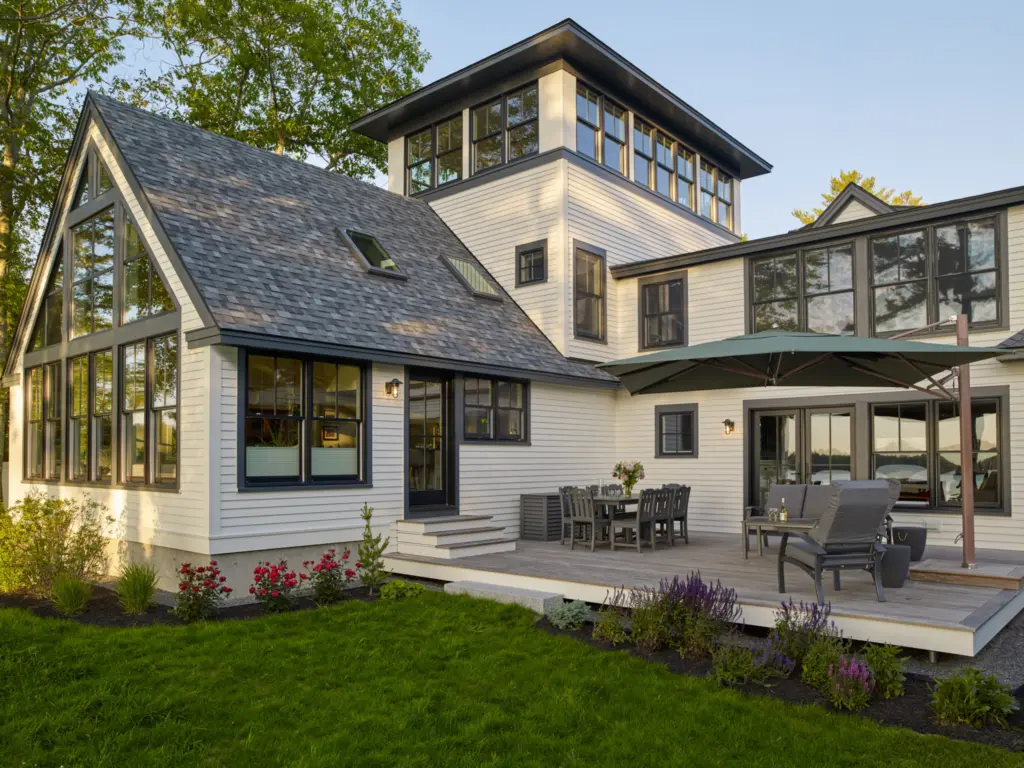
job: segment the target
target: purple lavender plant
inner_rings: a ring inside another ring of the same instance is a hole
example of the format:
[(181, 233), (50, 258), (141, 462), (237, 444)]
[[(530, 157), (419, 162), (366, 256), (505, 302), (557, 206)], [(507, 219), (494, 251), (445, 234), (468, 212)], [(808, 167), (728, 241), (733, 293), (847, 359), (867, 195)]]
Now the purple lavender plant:
[(772, 632), (761, 645), (754, 649), (754, 662), (755, 670), (760, 670), (760, 676), (765, 679), (776, 676), (785, 678), (790, 676), (797, 665), (794, 660), (785, 655), (782, 649), (782, 642), (777, 632)]
[(736, 604), (737, 596), (735, 589), (724, 587), (719, 580), (713, 584), (703, 581), (699, 571), (692, 571), (685, 579), (675, 576), (670, 580), (665, 578), (660, 582), (659, 591), (670, 613), (680, 607), (687, 615), (694, 616), (699, 615), (724, 624), (738, 622), (741, 612)]
[(806, 604), (802, 601), (796, 606), (791, 597), (788, 602), (781, 603), (781, 607), (776, 613), (775, 631), (779, 638), (784, 653), (798, 664), (802, 662), (809, 648), (816, 638), (826, 636), (839, 636), (838, 627), (830, 620), (831, 610), (830, 602), (823, 606), (813, 603)]
[(851, 658), (843, 656), (837, 666), (829, 665), (829, 678), (830, 682), (827, 694), (830, 703), (838, 709), (843, 709), (854, 711), (865, 709), (870, 702), (875, 682), (867, 666)]

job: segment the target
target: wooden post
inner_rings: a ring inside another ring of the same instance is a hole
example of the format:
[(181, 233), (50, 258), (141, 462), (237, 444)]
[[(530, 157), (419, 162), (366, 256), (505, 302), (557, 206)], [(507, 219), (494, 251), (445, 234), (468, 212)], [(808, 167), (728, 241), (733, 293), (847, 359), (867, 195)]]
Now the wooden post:
[[(969, 364), (964, 364), (959, 367), (959, 410), (961, 473), (962, 541), (963, 552), (962, 565), (965, 569), (975, 567), (974, 504), (973, 427)], [(961, 314), (956, 317), (957, 346), (968, 346), (968, 315)]]

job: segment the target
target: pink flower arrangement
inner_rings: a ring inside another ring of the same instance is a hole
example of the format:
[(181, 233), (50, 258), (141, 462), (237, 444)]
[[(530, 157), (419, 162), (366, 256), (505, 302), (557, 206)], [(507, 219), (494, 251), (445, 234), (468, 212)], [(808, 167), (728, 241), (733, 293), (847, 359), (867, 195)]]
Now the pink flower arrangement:
[(294, 571), (288, 570), (287, 561), (283, 560), (276, 564), (267, 561), (253, 569), (253, 583), (248, 592), (260, 603), (263, 612), (274, 612), (287, 610), (292, 606), (293, 600), (292, 592), (298, 585), (300, 580)]
[(346, 586), (356, 575), (356, 571), (346, 566), (351, 554), (348, 548), (338, 557), (336, 549), (331, 548), (320, 557), (319, 561), (307, 560), (303, 564), (307, 572), (300, 575), (303, 580), (308, 579), (312, 587), (315, 601), (319, 604), (327, 604), (340, 599)]
[(232, 593), (232, 589), (225, 585), (226, 577), (220, 575), (216, 559), (204, 566), (194, 566), (190, 563), (183, 563), (178, 570), (179, 578), (178, 590), (174, 612), (178, 617), (187, 622), (191, 622), (208, 617), (214, 613), (221, 599)]
[(620, 462), (616, 464), (611, 477), (622, 481), (626, 496), (631, 496), (633, 488), (639, 480), (645, 479), (645, 474), (643, 465), (639, 462)]
[(828, 671), (830, 683), (827, 692), (829, 700), (836, 708), (854, 711), (866, 708), (870, 702), (875, 683), (870, 671), (866, 665), (844, 656), (840, 660), (839, 665), (830, 665)]

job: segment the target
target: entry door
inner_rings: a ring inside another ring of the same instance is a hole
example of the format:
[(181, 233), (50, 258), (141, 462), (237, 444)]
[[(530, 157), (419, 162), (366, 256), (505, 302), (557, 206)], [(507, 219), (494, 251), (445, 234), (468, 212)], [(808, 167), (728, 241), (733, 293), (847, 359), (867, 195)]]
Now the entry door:
[(408, 446), (408, 481), (410, 513), (423, 513), (431, 508), (442, 509), (449, 504), (453, 478), (452, 455), (452, 424), (451, 384), (448, 378), (413, 374), (409, 378), (407, 424)]
[(851, 479), (853, 475), (853, 441), (854, 421), (853, 408), (800, 409), (754, 412), (754, 436), (755, 440), (753, 478), (754, 503), (763, 505), (771, 484), (830, 484), (837, 480)]

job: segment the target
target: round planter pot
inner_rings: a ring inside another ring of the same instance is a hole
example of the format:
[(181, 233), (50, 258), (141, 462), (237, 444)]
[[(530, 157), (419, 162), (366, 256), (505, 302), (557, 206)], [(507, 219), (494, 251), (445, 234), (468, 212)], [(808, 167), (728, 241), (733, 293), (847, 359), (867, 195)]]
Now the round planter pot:
[(893, 544), (886, 546), (886, 551), (882, 559), (882, 584), (884, 588), (889, 589), (902, 588), (908, 577), (911, 559), (911, 547), (905, 545)]
[(917, 562), (922, 559), (926, 545), (927, 537), (927, 528), (920, 526), (895, 526), (893, 529), (892, 540), (892, 544), (909, 546), (911, 551), (910, 562)]

